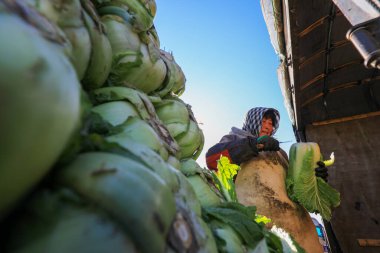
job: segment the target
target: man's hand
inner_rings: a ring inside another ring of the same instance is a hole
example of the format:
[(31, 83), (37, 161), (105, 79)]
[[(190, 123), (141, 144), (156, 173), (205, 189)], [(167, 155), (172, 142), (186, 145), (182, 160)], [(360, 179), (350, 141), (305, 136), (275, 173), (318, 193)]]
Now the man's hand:
[(277, 140), (269, 136), (261, 136), (263, 137), (259, 137), (257, 140), (258, 149), (261, 151), (276, 151), (280, 150), (279, 143)]
[(318, 161), (317, 163), (318, 167), (316, 168), (315, 169), (315, 174), (316, 176), (322, 178), (326, 183), (328, 180), (327, 181), (328, 173), (327, 169), (325, 165), (322, 161)]

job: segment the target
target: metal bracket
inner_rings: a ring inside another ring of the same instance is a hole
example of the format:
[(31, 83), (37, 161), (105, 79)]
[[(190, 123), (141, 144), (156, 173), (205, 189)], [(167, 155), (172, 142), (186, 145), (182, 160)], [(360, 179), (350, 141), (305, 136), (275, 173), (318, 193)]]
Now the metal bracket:
[(380, 69), (380, 17), (358, 24), (354, 26), (348, 31), (346, 35), (347, 39), (351, 41), (356, 48), (364, 59), (364, 63), (365, 67), (370, 68), (376, 68)]
[(287, 66), (287, 67), (292, 65), (293, 64), (292, 59), (292, 55), (290, 55), (286, 57), (285, 60), (285, 66)]

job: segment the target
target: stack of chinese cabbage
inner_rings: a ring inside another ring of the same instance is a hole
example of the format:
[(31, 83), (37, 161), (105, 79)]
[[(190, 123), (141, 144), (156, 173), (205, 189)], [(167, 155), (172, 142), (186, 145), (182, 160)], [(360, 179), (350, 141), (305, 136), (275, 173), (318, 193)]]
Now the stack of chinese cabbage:
[(215, 252), (293, 252), (285, 241), (265, 229), (262, 223), (255, 221), (255, 208), (241, 206), (233, 197), (232, 180), (199, 167), (196, 161), (203, 147), (204, 136), (189, 105), (178, 97), (185, 91), (185, 76), (171, 54), (160, 49), (160, 43), (153, 22), (156, 11), (155, 0), (0, 0), (0, 140), (0, 218), (1, 252)]

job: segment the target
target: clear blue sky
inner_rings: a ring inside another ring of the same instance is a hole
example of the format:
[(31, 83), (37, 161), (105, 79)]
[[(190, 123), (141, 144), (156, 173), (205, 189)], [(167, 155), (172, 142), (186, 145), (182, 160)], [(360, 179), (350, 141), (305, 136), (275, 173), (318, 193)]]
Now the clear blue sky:
[(195, 115), (204, 133), (206, 141), (202, 154), (197, 161), (201, 166), (205, 166), (204, 153), (234, 126), (241, 128), (246, 112), (253, 107), (273, 107), (279, 110), (281, 116), (280, 127), (275, 136), (279, 141), (292, 141), (280, 145), (288, 153), (291, 144), (295, 142), (294, 136), (289, 118), (283, 102), (283, 98), (278, 83), (276, 70), (279, 64), (279, 60), (271, 44), (261, 10), (260, 1), (256, 0), (240, 0), (236, 1), (218, 0), (156, 0), (157, 6), (157, 13), (154, 21), (160, 40), (162, 49), (173, 52), (176, 62), (180, 65), (186, 76), (186, 91), (181, 97), (185, 102), (191, 105)]

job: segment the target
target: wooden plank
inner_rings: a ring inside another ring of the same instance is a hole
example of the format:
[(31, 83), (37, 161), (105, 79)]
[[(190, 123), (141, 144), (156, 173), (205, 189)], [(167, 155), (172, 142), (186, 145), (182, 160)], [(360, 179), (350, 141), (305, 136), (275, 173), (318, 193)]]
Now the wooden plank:
[(333, 210), (333, 216), (330, 222), (332, 230), (339, 244), (342, 253), (380, 253), (380, 247), (363, 247), (358, 244), (357, 238), (380, 239), (380, 204), (379, 200), (380, 190), (380, 170), (378, 165), (380, 164), (380, 157), (379, 153), (380, 147), (380, 117), (371, 117), (329, 125), (317, 126), (306, 125), (306, 133), (307, 141), (318, 142), (323, 157), (328, 157), (332, 151), (335, 153), (335, 163), (329, 169), (328, 183), (341, 193), (341, 205)]
[[(316, 60), (322, 55), (326, 54), (327, 50), (324, 48), (321, 49), (308, 58), (303, 58), (303, 60), (300, 59), (299, 70), (300, 70), (307, 65)], [(344, 38), (344, 39), (339, 41), (335, 41), (331, 43), (331, 50), (336, 49), (343, 46), (350, 46), (352, 45), (350, 41)], [(362, 57), (361, 59), (361, 63), (363, 63)]]
[(322, 121), (312, 123), (313, 126), (319, 126), (332, 124), (344, 122), (354, 120), (366, 118), (377, 116), (380, 116), (380, 111), (375, 111), (377, 112), (374, 112), (363, 114), (346, 117), (334, 119)]
[(327, 22), (330, 17), (331, 16), (327, 15), (325, 16), (324, 16), (319, 19), (299, 33), (297, 35), (298, 37), (302, 37), (309, 33), (319, 26), (323, 24), (327, 19)]
[(380, 240), (378, 239), (357, 239), (358, 242), (361, 247), (380, 247)]
[[(329, 21), (329, 19), (332, 17), (329, 15), (325, 15), (327, 16), (324, 16), (319, 19), (299, 33), (297, 35), (298, 37), (302, 37), (306, 35), (312, 31), (316, 28), (324, 23), (324, 22)], [(341, 11), (337, 11), (336, 15), (334, 16), (341, 16), (343, 15)]]
[(300, 86), (300, 90), (302, 91), (303, 90), (312, 84), (326, 77), (327, 75), (324, 73), (322, 73), (318, 75), (313, 78)]

